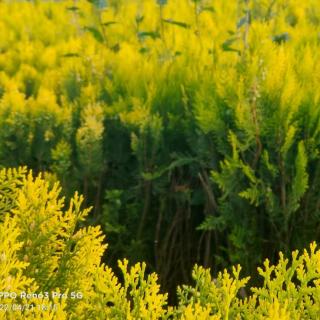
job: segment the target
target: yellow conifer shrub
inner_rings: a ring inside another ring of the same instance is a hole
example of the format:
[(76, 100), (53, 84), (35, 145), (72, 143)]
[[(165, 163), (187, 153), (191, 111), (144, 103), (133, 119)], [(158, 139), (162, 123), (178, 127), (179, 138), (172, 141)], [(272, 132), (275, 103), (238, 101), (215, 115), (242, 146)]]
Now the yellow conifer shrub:
[[(100, 263), (106, 248), (100, 226), (80, 227), (90, 210), (80, 208), (84, 198), (75, 193), (68, 206), (60, 195), (60, 188), (58, 182), (52, 186), (40, 176), (34, 177), (31, 171), (27, 172), (24, 167), (17, 170), (1, 170), (0, 175), (1, 212), (0, 235), (0, 292), (11, 292), (18, 296), (1, 299), (0, 316), (4, 319), (157, 319), (164, 315), (167, 296), (159, 293), (156, 274), (145, 276), (145, 264), (138, 264), (128, 269), (128, 261), (118, 262), (124, 277), (124, 285), (120, 284), (110, 268)], [(24, 293), (37, 294), (37, 297), (25, 297)], [(19, 306), (25, 307), (25, 310), (18, 310)]]
[(81, 208), (83, 197), (76, 193), (68, 205), (60, 194), (61, 189), (58, 183), (52, 184), (40, 175), (34, 177), (33, 173), (25, 168), (18, 169), (1, 169), (0, 175), (0, 319), (84, 319), (102, 320), (107, 319), (143, 319), (147, 320), (166, 319), (196, 320), (241, 319), (317, 319), (320, 312), (319, 288), (320, 280), (320, 250), (316, 250), (316, 243), (311, 244), (309, 251), (305, 250), (300, 257), (297, 251), (292, 253), (291, 262), (280, 253), (279, 263), (271, 266), (267, 259), (263, 268), (258, 268), (258, 272), (265, 279), (261, 288), (251, 288), (251, 293), (247, 290), (247, 297), (239, 296), (240, 289), (246, 286), (250, 278), (240, 278), (241, 266), (233, 267), (231, 274), (225, 270), (213, 278), (209, 270), (195, 265), (192, 275), (195, 285), (184, 285), (178, 288), (178, 306), (167, 306), (167, 294), (161, 292), (156, 273), (146, 274), (146, 263), (138, 263), (130, 267), (127, 260), (119, 261), (118, 265), (122, 275), (120, 280), (102, 260), (107, 246), (99, 226), (84, 227), (83, 223), (90, 210)]

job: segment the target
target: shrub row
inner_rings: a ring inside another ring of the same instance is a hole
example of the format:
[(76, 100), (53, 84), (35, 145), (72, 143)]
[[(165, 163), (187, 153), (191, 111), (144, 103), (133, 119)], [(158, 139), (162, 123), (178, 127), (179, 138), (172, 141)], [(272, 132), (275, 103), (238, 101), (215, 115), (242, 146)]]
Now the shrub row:
[[(194, 285), (178, 287), (178, 303), (176, 307), (168, 306), (168, 295), (160, 290), (157, 274), (153, 273), (146, 275), (146, 263), (138, 263), (129, 267), (127, 259), (118, 262), (122, 277), (117, 278), (109, 266), (101, 262), (106, 246), (100, 226), (86, 227), (82, 225), (90, 210), (80, 208), (84, 198), (76, 193), (68, 204), (60, 195), (61, 189), (58, 183), (52, 185), (40, 176), (35, 177), (24, 168), (0, 170), (0, 280), (1, 304), (0, 315), (1, 319), (75, 319), (79, 320), (132, 319), (253, 319), (317, 319), (320, 311), (319, 291), (320, 285), (320, 252), (314, 243), (300, 255), (297, 251), (293, 252), (290, 261), (281, 254), (277, 265), (271, 265), (267, 259), (263, 267), (257, 270), (264, 280), (262, 287), (252, 288), (248, 297), (239, 297), (239, 290), (245, 286), (250, 278), (240, 278), (240, 266), (233, 267), (231, 272), (224, 270), (213, 280), (209, 270), (199, 266), (193, 267), (192, 276)], [(5, 293), (12, 295), (4, 298)]]

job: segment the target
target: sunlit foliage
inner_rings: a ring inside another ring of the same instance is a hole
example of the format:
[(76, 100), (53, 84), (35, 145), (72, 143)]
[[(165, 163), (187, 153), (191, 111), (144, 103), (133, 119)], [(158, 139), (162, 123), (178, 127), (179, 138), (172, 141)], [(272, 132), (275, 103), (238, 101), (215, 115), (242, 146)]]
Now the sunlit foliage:
[[(258, 268), (259, 274), (265, 279), (261, 288), (252, 288), (247, 298), (240, 298), (239, 290), (247, 285), (249, 278), (240, 278), (241, 266), (233, 267), (231, 274), (225, 270), (219, 273), (216, 279), (212, 278), (210, 270), (195, 265), (192, 274), (195, 285), (178, 287), (178, 303), (176, 307), (168, 306), (167, 294), (161, 293), (156, 273), (146, 275), (146, 263), (139, 263), (129, 267), (126, 259), (118, 262), (122, 277), (117, 278), (111, 268), (103, 263), (101, 259), (107, 247), (99, 227), (82, 227), (90, 210), (81, 208), (83, 197), (75, 194), (68, 205), (60, 195), (61, 190), (58, 183), (52, 185), (40, 176), (35, 177), (24, 168), (0, 171), (1, 216), (0, 229), (0, 319), (102, 319), (216, 319), (317, 319), (320, 311), (319, 291), (320, 271), (320, 252), (314, 243), (300, 255), (297, 251), (293, 252), (290, 261), (281, 254), (277, 265), (271, 265), (267, 259), (263, 268)], [(5, 292), (15, 293), (17, 297), (2, 297)], [(26, 293), (39, 295), (39, 297), (27, 297)], [(13, 309), (12, 305), (19, 306), (24, 309)]]
[[(165, 290), (174, 292), (177, 283), (188, 282), (193, 264), (222, 268), (240, 263), (249, 274), (267, 257), (274, 263), (279, 249), (287, 254), (294, 248), (302, 249), (320, 236), (318, 225), (320, 210), (318, 191), (320, 186), (319, 137), (319, 81), (320, 12), (318, 0), (235, 0), (225, 1), (203, 0), (137, 0), (11, 1), (0, 1), (0, 166), (5, 167), (29, 166), (36, 173), (45, 171), (52, 184), (59, 179), (68, 202), (76, 190), (84, 194), (85, 204), (95, 206), (86, 219), (88, 225), (101, 224), (101, 232), (93, 227), (86, 229), (89, 237), (97, 236), (97, 232), (109, 234), (111, 265), (116, 266), (118, 257), (127, 257), (131, 262), (146, 261), (151, 270), (156, 271)], [(45, 257), (56, 248), (44, 244), (58, 236), (53, 229), (56, 221), (47, 220), (49, 230), (42, 240)], [(28, 269), (32, 277), (47, 277), (46, 261), (44, 257)], [(279, 301), (274, 300), (271, 318), (292, 312)], [(199, 304), (186, 308), (185, 316), (208, 313), (207, 307)], [(39, 202), (39, 219), (45, 210), (40, 197), (35, 203)], [(49, 266), (55, 268), (59, 255)], [(30, 209), (27, 205), (22, 211), (27, 215)], [(20, 187), (19, 180), (9, 188)], [(57, 202), (48, 212), (61, 206)], [(7, 205), (12, 206), (11, 194)]]

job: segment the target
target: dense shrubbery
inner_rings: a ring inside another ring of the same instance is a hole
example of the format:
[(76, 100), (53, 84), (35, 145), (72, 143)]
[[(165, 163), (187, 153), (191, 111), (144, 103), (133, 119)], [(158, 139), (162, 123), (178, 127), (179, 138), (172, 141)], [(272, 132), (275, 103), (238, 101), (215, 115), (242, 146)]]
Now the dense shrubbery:
[[(95, 205), (87, 220), (88, 225), (100, 224), (110, 243), (109, 260), (113, 267), (119, 257), (128, 257), (130, 261), (144, 260), (152, 271), (157, 271), (164, 290), (175, 290), (176, 283), (187, 283), (194, 263), (220, 269), (239, 262), (251, 274), (266, 256), (274, 263), (279, 249), (286, 253), (295, 248), (302, 248), (319, 238), (319, 145), (319, 52), (320, 14), (318, 0), (254, 1), (169, 0), (165, 1), (147, 0), (81, 1), (40, 2), (1, 1), (0, 8), (0, 165), (4, 167), (27, 165), (37, 173), (45, 171), (50, 181), (60, 180), (68, 200), (76, 189), (83, 193), (87, 205)], [(285, 308), (279, 296), (273, 307)], [(197, 311), (186, 308), (191, 312), (206, 312), (199, 303)], [(90, 227), (88, 237), (99, 231)], [(30, 269), (30, 276), (35, 277), (35, 271)], [(42, 241), (49, 241), (53, 233)]]
[[(123, 319), (249, 319), (317, 319), (320, 311), (319, 291), (320, 285), (320, 252), (313, 243), (309, 250), (303, 253), (293, 252), (290, 262), (281, 255), (277, 265), (272, 266), (267, 259), (259, 272), (264, 279), (262, 288), (252, 288), (252, 294), (242, 300), (238, 294), (239, 290), (247, 284), (248, 278), (240, 279), (240, 266), (232, 269), (231, 274), (225, 270), (214, 280), (210, 274), (210, 270), (195, 265), (192, 275), (195, 285), (178, 287), (178, 306), (172, 307), (167, 305), (167, 295), (160, 292), (157, 275), (144, 273), (147, 265), (139, 263), (129, 267), (127, 260), (117, 262), (122, 273), (120, 281), (114, 274), (111, 268), (101, 262), (101, 258), (106, 248), (100, 227), (83, 227), (82, 224), (90, 210), (80, 208), (84, 198), (75, 194), (68, 205), (59, 194), (61, 190), (58, 184), (51, 185), (40, 176), (34, 178), (32, 174), (21, 168), (17, 170), (0, 170), (0, 177), (0, 292), (15, 292), (18, 298), (1, 298), (0, 319), (82, 319), (86, 320)], [(6, 305), (29, 305), (28, 310), (4, 311)], [(45, 295), (42, 299), (19, 298), (22, 292)], [(51, 298), (53, 293), (66, 294), (62, 297)], [(50, 310), (39, 310), (46, 307)], [(49, 298), (45, 297), (47, 291)]]

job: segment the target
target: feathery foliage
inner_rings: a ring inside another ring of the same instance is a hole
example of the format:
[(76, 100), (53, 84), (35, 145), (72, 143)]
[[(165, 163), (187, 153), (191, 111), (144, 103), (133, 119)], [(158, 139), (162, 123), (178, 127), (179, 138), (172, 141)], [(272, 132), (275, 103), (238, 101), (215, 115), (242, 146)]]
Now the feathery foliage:
[[(305, 250), (300, 256), (297, 250), (293, 252), (290, 262), (281, 252), (279, 262), (272, 266), (267, 259), (263, 268), (257, 269), (264, 280), (263, 286), (252, 288), (250, 294), (245, 298), (239, 297), (239, 291), (248, 284), (249, 277), (240, 278), (241, 266), (233, 267), (231, 274), (226, 270), (219, 273), (215, 280), (211, 275), (210, 270), (196, 265), (191, 275), (196, 285), (184, 285), (178, 288), (178, 306), (168, 306), (168, 295), (161, 292), (156, 273), (146, 275), (146, 263), (137, 263), (129, 268), (127, 259), (117, 262), (122, 275), (120, 279), (116, 276), (111, 268), (101, 261), (106, 248), (100, 227), (84, 227), (80, 225), (87, 217), (89, 210), (80, 208), (84, 198), (75, 194), (68, 206), (64, 203), (64, 198), (60, 196), (60, 188), (58, 184), (52, 186), (41, 176), (33, 177), (32, 172), (24, 169), (12, 170), (4, 170), (0, 172), (2, 179), (0, 186), (1, 192), (6, 190), (8, 182), (20, 179), (21, 183), (12, 188), (10, 200), (14, 199), (13, 206), (2, 210), (3, 219), (0, 224), (0, 319), (144, 319), (299, 319), (303, 318), (317, 319), (320, 309), (319, 293), (320, 277), (320, 251), (316, 249), (316, 243), (311, 243), (309, 251)], [(5, 194), (1, 199), (5, 204), (8, 199)], [(4, 297), (4, 293), (17, 295)]]
[[(126, 257), (132, 262), (145, 261), (151, 270), (157, 272), (164, 291), (174, 292), (177, 284), (190, 282), (190, 270), (195, 263), (220, 269), (239, 263), (251, 275), (266, 256), (275, 264), (278, 250), (287, 254), (295, 248), (302, 249), (320, 236), (318, 225), (320, 210), (318, 190), (320, 186), (319, 137), (319, 52), (320, 14), (318, 0), (248, 0), (244, 1), (182, 0), (23, 1), (5, 0), (0, 2), (0, 166), (6, 168), (26, 165), (36, 173), (45, 172), (52, 182), (60, 179), (67, 201), (71, 200), (76, 189), (84, 195), (85, 205), (95, 207), (87, 218), (85, 233), (78, 236), (89, 238), (108, 233), (110, 265), (115, 268), (118, 259)], [(8, 180), (0, 210), (4, 212), (19, 204), (29, 226), (20, 226), (24, 236), (30, 236), (30, 227), (39, 231), (43, 223), (48, 230), (29, 240), (40, 244), (31, 251), (25, 250), (25, 255), (35, 260), (28, 270), (35, 279), (46, 278), (49, 271), (58, 268), (58, 259), (73, 264), (89, 252), (83, 251), (69, 261), (70, 251), (76, 244), (70, 235), (70, 225), (77, 225), (75, 218), (64, 214), (59, 218), (50, 217), (49, 210), (63, 210), (63, 203), (43, 198), (42, 183), (15, 199), (11, 188), (22, 186), (19, 176), (14, 180)], [(31, 192), (39, 196), (35, 201), (39, 217), (31, 221), (33, 209), (23, 204), (31, 197)], [(65, 225), (62, 239), (54, 228), (61, 220)], [(64, 241), (69, 238), (69, 244), (61, 247), (48, 243), (54, 240)], [(188, 313), (206, 313), (208, 309), (200, 306)], [(60, 285), (68, 286), (70, 280), (65, 274)], [(56, 261), (47, 261), (45, 257), (54, 254)], [(80, 199), (74, 199), (72, 213)], [(42, 201), (50, 201), (51, 207), (45, 207)], [(274, 314), (283, 312), (275, 305)], [(98, 248), (92, 254), (103, 255)], [(0, 220), (5, 222), (5, 214), (0, 214)], [(101, 230), (91, 226), (101, 224)]]

